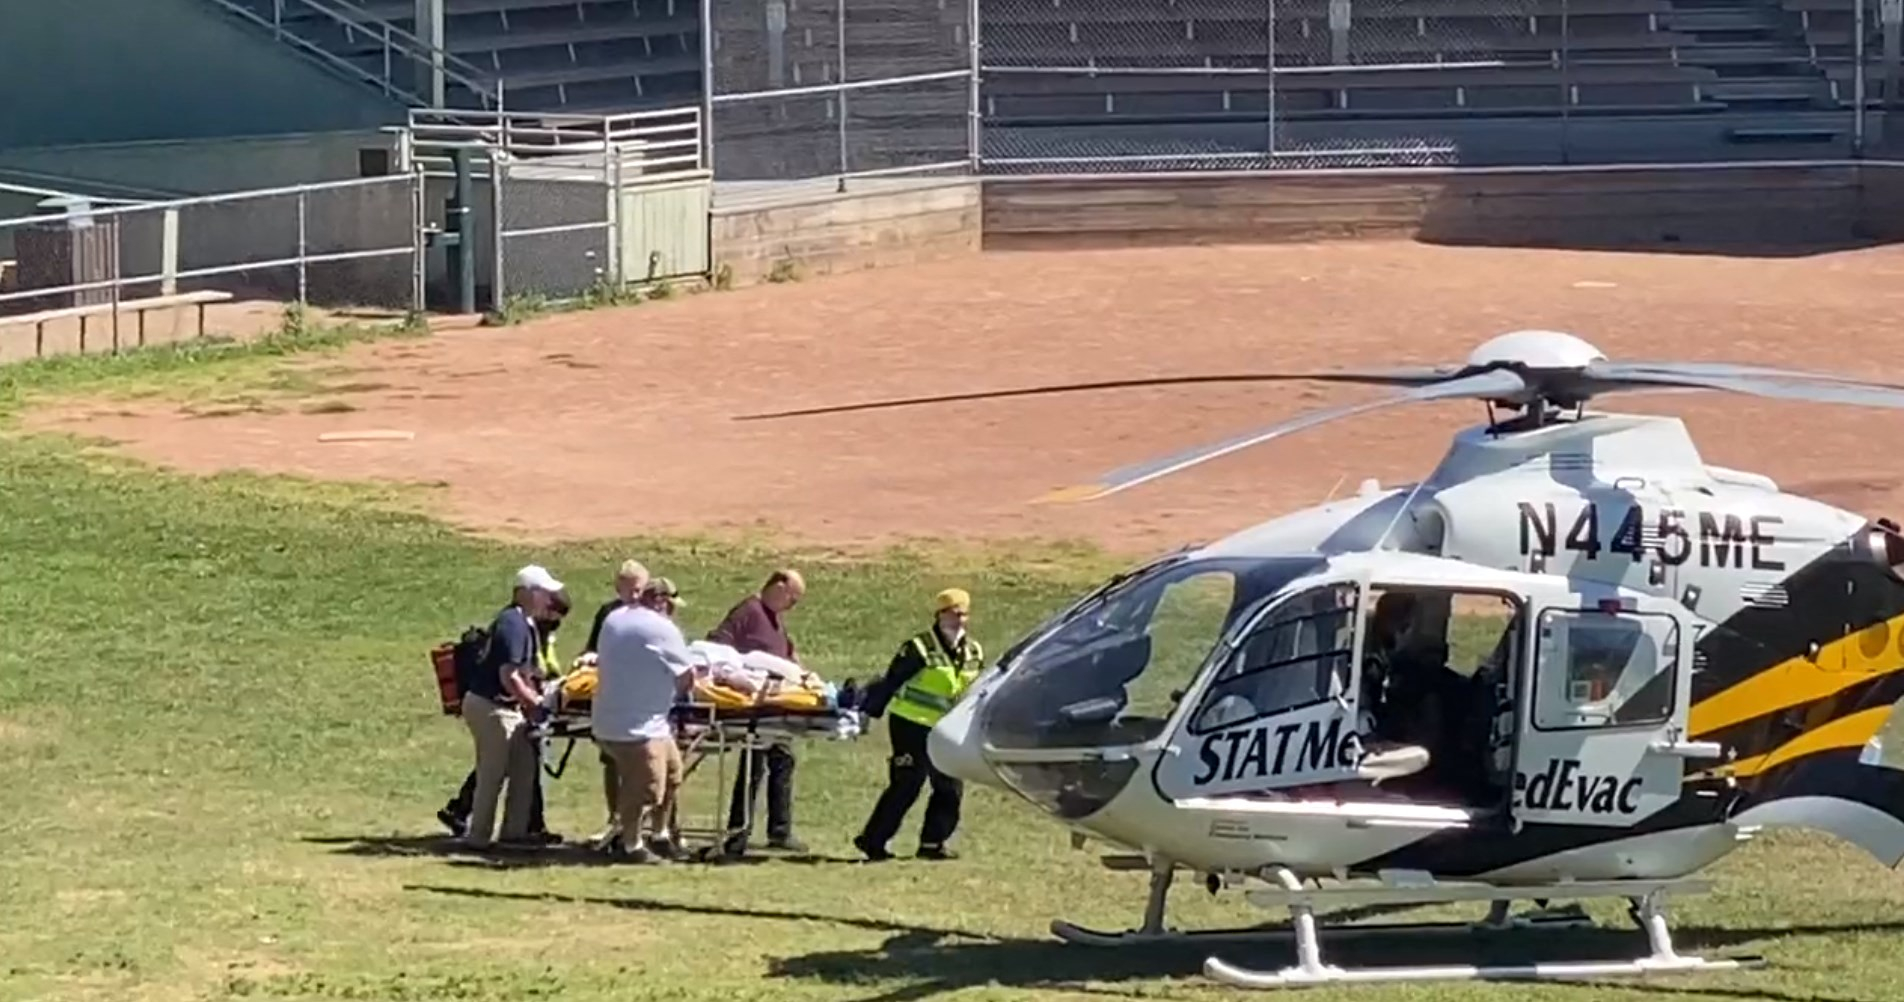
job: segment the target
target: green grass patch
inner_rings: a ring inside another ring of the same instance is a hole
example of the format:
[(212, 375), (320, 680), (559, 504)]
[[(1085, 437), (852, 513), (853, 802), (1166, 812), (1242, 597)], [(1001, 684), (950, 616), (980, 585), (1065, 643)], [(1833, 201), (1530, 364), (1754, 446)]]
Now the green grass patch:
[[(1104, 872), (1054, 824), (992, 790), (970, 790), (959, 863), (842, 863), (882, 780), (886, 738), (805, 746), (797, 776), (797, 826), (820, 858), (725, 867), (603, 868), (562, 856), (510, 864), (442, 851), (433, 815), (470, 768), (467, 732), (436, 712), (426, 649), (499, 605), (514, 567), (538, 559), (569, 581), (579, 608), (560, 646), (573, 655), (618, 562), (631, 554), (680, 582), (692, 602), (683, 625), (697, 635), (787, 555), (765, 541), (623, 540), (539, 550), (470, 538), (402, 508), (401, 494), (249, 475), (194, 479), (160, 473), (49, 438), (0, 440), (0, 607), (7, 611), (7, 643), (0, 645), (0, 756), (13, 780), (0, 786), (0, 1000), (393, 999), (778, 999), (1231, 998), (1199, 977), (1202, 950), (1092, 950), (1061, 946), (1045, 932), (1052, 916), (1117, 928), (1137, 918), (1144, 878)], [(1878, 1002), (1904, 997), (1904, 979), (1889, 963), (1904, 902), (1897, 880), (1857, 852), (1820, 838), (1777, 834), (1721, 864), (1722, 893), (1678, 907), (1685, 946), (1760, 949), (1772, 970), (1646, 986), (1415, 986), (1314, 992), (1305, 998), (1484, 999), (1762, 998)], [(878, 671), (939, 588), (958, 583), (975, 592), (977, 635), (994, 653), (1114, 562), (1080, 548), (998, 547), (945, 553), (920, 544), (876, 555), (796, 553), (811, 588), (791, 624), (808, 661), (835, 681)], [(594, 757), (581, 747), (548, 792), (551, 825), (572, 836), (594, 832), (604, 818)], [(1186, 925), (1233, 924), (1268, 917), (1184, 885), (1173, 918)], [(43, 367), (14, 386), (124, 386), (105, 376), (144, 377), (183, 360), (61, 376)], [(1572, 939), (1550, 931), (1502, 941), (1514, 956), (1565, 956)], [(701, 822), (726, 796), (703, 775), (690, 784), (685, 807)], [(1280, 967), (1286, 951), (1225, 952)], [(1366, 948), (1342, 958), (1381, 962), (1385, 952)], [(908, 850), (916, 812), (896, 848)]]
[(11, 419), (38, 400), (80, 395), (130, 399), (166, 398), (183, 400), (194, 415), (214, 416), (267, 409), (266, 400), (295, 399), (315, 395), (361, 392), (376, 385), (349, 379), (352, 369), (320, 360), (350, 346), (381, 340), (427, 336), (428, 328), (415, 318), (391, 324), (309, 324), (297, 310), (288, 310), (280, 327), (248, 341), (219, 336), (128, 350), (116, 355), (99, 354), (46, 356), (0, 367), (0, 420)]

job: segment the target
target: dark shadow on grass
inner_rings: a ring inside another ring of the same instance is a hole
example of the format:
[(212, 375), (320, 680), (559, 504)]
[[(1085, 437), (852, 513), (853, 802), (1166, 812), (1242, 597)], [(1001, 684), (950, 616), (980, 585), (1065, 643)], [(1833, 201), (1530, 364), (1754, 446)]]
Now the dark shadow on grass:
[(498, 891), (481, 888), (453, 887), (430, 885), (405, 885), (404, 890), (481, 899), (548, 902), (608, 907), (639, 912), (674, 913), (778, 921), (831, 923), (878, 932), (888, 932), (932, 942), (972, 935), (960, 931), (911, 925), (883, 920), (784, 910), (693, 904), (631, 897), (585, 896), (550, 893), (538, 894)]
[[(989, 986), (1051, 989), (1122, 998), (1109, 984), (1202, 978), (1203, 962), (1213, 954), (1234, 962), (1275, 970), (1295, 962), (1293, 940), (1266, 937), (1260, 945), (1163, 943), (1109, 949), (1065, 944), (1053, 939), (1000, 938), (965, 931), (861, 917), (727, 905), (694, 904), (642, 898), (506, 892), (477, 888), (407, 885), (406, 890), (492, 900), (548, 901), (656, 913), (679, 913), (771, 921), (823, 922), (892, 935), (875, 949), (820, 952), (774, 961), (769, 974), (779, 978), (819, 981), (847, 990), (901, 983), (899, 987), (856, 998), (856, 1002), (911, 1002), (962, 989)], [(1574, 930), (1534, 929), (1475, 935), (1454, 928), (1333, 938), (1325, 928), (1325, 960), (1335, 964), (1360, 967), (1463, 963), (1503, 965), (1556, 960), (1633, 959), (1646, 951), (1644, 934), (1629, 926)], [(1687, 926), (1675, 930), (1675, 944), (1682, 952), (1715, 955), (1749, 944), (1788, 937), (1904, 932), (1904, 921), (1755, 929)], [(1875, 997), (1789, 992), (1771, 988), (1702, 987), (1696, 983), (1602, 979), (1588, 983), (1600, 988), (1656, 997), (1766, 1000), (1770, 1002), (1887, 1002)], [(1334, 922), (1405, 909), (1345, 909), (1324, 917)], [(1144, 997), (1156, 997), (1152, 984)]]
[[(582, 842), (567, 842), (546, 847), (517, 849), (498, 846), (486, 851), (473, 850), (447, 834), (422, 836), (361, 836), (305, 837), (304, 843), (335, 846), (335, 854), (374, 858), (440, 858), (452, 867), (494, 870), (536, 869), (558, 867), (630, 866), (614, 862)], [(732, 857), (698, 852), (674, 865), (746, 866), (768, 864), (798, 865), (857, 864), (858, 859), (810, 854), (751, 855)]]
[[(1192, 978), (1201, 981), (1203, 962), (1213, 954), (1234, 963), (1275, 971), (1295, 962), (1293, 939), (1266, 938), (1261, 944), (1162, 943), (1108, 949), (1068, 945), (1052, 940), (961, 941), (923, 936), (916, 930), (893, 937), (876, 949), (821, 952), (774, 962), (771, 976), (850, 987), (902, 983), (900, 987), (856, 998), (855, 1002), (909, 1002), (983, 985), (1074, 990), (1082, 985)], [(1581, 930), (1524, 930), (1479, 936), (1459, 931), (1375, 934), (1354, 938), (1324, 938), (1324, 961), (1350, 968), (1457, 964), (1508, 965), (1533, 961), (1633, 959), (1647, 951), (1643, 934), (1636, 929), (1611, 927)], [(1771, 929), (1686, 927), (1676, 930), (1675, 945), (1685, 952), (1718, 955), (1747, 944), (1781, 937), (1904, 930), (1904, 922)], [(1761, 999), (1773, 1002), (1887, 1002), (1875, 997), (1789, 993), (1770, 988), (1701, 987), (1696, 974), (1677, 984), (1609, 978), (1587, 983), (1642, 995), (1724, 999)]]

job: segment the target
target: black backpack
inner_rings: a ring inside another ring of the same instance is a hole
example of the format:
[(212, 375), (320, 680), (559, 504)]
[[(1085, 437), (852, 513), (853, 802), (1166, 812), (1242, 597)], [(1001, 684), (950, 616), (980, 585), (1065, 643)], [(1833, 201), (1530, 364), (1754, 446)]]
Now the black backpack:
[(487, 626), (473, 625), (465, 630), (461, 637), (453, 646), (453, 659), (459, 697), (468, 695), (470, 682), (488, 659), (491, 635)]

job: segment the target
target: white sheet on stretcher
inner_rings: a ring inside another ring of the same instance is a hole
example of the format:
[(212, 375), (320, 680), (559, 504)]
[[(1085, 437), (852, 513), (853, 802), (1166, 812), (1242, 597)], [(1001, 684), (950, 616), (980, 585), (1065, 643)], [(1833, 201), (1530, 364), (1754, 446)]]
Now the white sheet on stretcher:
[(744, 654), (728, 645), (702, 640), (688, 644), (688, 654), (698, 668), (705, 669), (716, 683), (750, 695), (758, 693), (776, 678), (796, 683), (810, 674), (797, 663), (763, 651), (751, 651)]

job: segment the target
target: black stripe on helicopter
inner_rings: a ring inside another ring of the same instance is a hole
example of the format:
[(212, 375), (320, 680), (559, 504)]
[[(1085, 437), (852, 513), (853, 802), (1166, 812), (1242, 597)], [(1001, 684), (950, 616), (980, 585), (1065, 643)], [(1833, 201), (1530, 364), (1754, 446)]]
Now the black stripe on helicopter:
[(1785, 563), (1766, 552), (1778, 542), (1774, 532), (1784, 518), (1767, 514), (1742, 515), (1732, 512), (1691, 511), (1675, 507), (1648, 508), (1637, 504), (1603, 512), (1601, 503), (1588, 499), (1575, 515), (1564, 536), (1559, 531), (1559, 517), (1555, 502), (1518, 501), (1520, 554), (1552, 557), (1564, 550), (1591, 560), (1624, 556), (1635, 563), (1646, 558), (1649, 550), (1667, 565), (1678, 566), (1692, 562), (1701, 567), (1727, 567), (1771, 571), (1785, 570)]
[[(1694, 705), (1792, 659), (1805, 656), (1815, 644), (1826, 644), (1904, 616), (1904, 587), (1889, 570), (1855, 554), (1849, 547), (1836, 547), (1795, 570), (1782, 584), (1788, 598), (1782, 607), (1745, 606), (1703, 633), (1696, 646), (1707, 667), (1692, 678)], [(1787, 707), (1768, 705), (1763, 709), (1767, 714)]]

